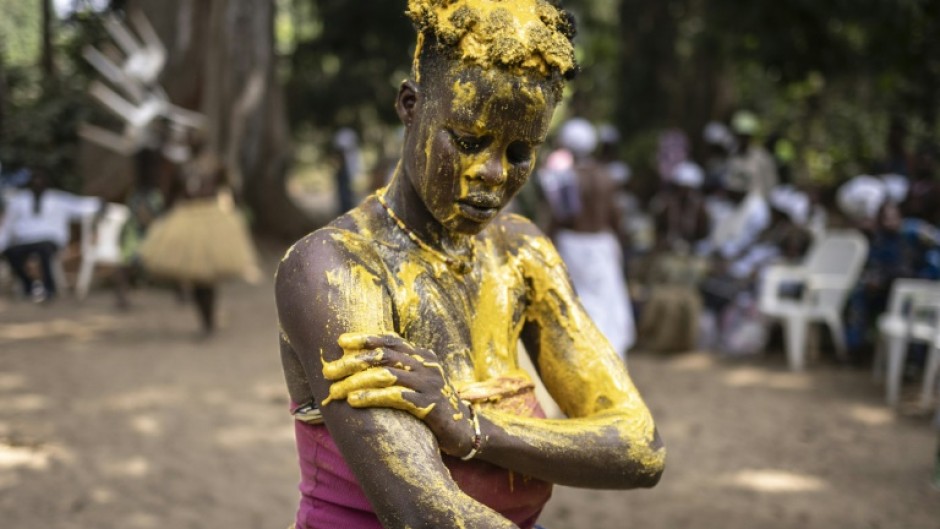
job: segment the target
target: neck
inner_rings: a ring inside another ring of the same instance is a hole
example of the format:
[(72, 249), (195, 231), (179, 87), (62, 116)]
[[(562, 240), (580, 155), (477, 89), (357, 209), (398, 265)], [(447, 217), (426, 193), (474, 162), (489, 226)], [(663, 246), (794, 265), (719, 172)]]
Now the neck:
[(410, 180), (404, 173), (403, 165), (399, 163), (394, 175), (385, 192), (385, 200), (388, 206), (394, 213), (414, 234), (430, 247), (447, 255), (458, 256), (469, 254), (472, 243), (472, 236), (449, 231), (433, 217), (418, 194)]

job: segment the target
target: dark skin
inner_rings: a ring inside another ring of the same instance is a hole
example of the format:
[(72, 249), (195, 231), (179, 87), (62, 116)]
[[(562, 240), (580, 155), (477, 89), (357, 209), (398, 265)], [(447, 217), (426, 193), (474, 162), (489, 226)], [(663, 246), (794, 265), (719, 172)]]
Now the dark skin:
[[(558, 421), (516, 416), (485, 406), (475, 406), (487, 444), (476, 458), (537, 479), (574, 486), (622, 489), (655, 485), (661, 475), (663, 451), (651, 419), (621, 362), (584, 313), (551, 244), (527, 221), (500, 213), (531, 174), (537, 147), (544, 141), (555, 101), (521, 94), (548, 93), (543, 79), (481, 74), (478, 70), (458, 69), (440, 78), (402, 84), (395, 106), (406, 128), (402, 161), (385, 195), (389, 208), (434, 251), (418, 249), (375, 198), (297, 243), (279, 267), (275, 292), (281, 325), (282, 360), (292, 400), (299, 402), (332, 400), (321, 408), (326, 425), (385, 527), (516, 527), (512, 522), (463, 493), (448, 473), (441, 455), (467, 455), (474, 432), (467, 403), (451, 396), (467, 385), (516, 373), (515, 339), (521, 337), (545, 384), (571, 419)], [(465, 106), (457, 105), (452, 86), (460, 82), (475, 86), (475, 95)], [(445, 258), (472, 263), (469, 271), (458, 273), (443, 264)]]
[(592, 233), (610, 230), (620, 234), (620, 222), (618, 210), (614, 201), (616, 194), (617, 186), (605, 168), (594, 160), (589, 158), (576, 160), (575, 164), (582, 204), (584, 205), (578, 215), (573, 218), (570, 223), (561, 227), (576, 231)]

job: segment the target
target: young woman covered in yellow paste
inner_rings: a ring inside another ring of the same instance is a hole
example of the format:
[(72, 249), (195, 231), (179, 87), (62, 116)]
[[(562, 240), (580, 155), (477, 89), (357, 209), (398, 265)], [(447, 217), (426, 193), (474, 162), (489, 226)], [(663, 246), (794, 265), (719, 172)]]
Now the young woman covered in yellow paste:
[[(663, 470), (665, 452), (649, 412), (619, 358), (580, 306), (562, 263), (549, 240), (525, 219), (501, 212), (530, 175), (565, 80), (575, 72), (571, 18), (545, 0), (410, 0), (408, 13), (419, 30), (412, 77), (400, 86), (395, 107), (406, 128), (402, 159), (390, 184), (347, 214), (296, 243), (279, 266), (276, 288), (283, 365), (292, 401), (301, 470), (301, 503), (295, 523), (296, 528), (532, 528), (554, 485), (619, 489), (655, 486)], [(520, 338), (547, 388), (569, 418), (548, 421), (535, 400), (532, 382), (516, 358)]]

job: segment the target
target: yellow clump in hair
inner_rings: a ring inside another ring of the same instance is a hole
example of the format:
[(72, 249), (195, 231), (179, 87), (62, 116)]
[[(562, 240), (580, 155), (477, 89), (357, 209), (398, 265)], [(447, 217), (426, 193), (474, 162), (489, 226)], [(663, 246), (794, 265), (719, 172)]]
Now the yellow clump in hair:
[(474, 64), (486, 69), (496, 66), (518, 73), (534, 71), (546, 76), (555, 71), (566, 76), (576, 69), (574, 50), (569, 37), (573, 31), (569, 19), (557, 8), (545, 0), (408, 0), (408, 14), (421, 34), (427, 33), (435, 36), (438, 42), (454, 48), (463, 62)]

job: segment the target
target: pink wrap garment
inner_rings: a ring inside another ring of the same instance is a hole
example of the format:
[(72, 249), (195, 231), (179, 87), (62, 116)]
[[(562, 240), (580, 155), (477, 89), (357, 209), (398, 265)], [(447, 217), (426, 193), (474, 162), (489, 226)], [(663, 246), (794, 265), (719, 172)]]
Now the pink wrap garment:
[[(300, 490), (301, 498), (295, 525), (297, 529), (383, 529), (379, 521), (353, 473), (344, 460), (325, 425), (311, 424), (295, 420), (295, 431), (301, 474)], [(471, 497), (500, 513), (523, 529), (532, 529), (541, 511), (551, 495), (552, 485), (543, 481), (519, 475), (480, 460), (463, 461), (442, 454), (443, 461), (461, 490)], [(532, 397), (531, 415), (541, 417), (545, 416)]]

